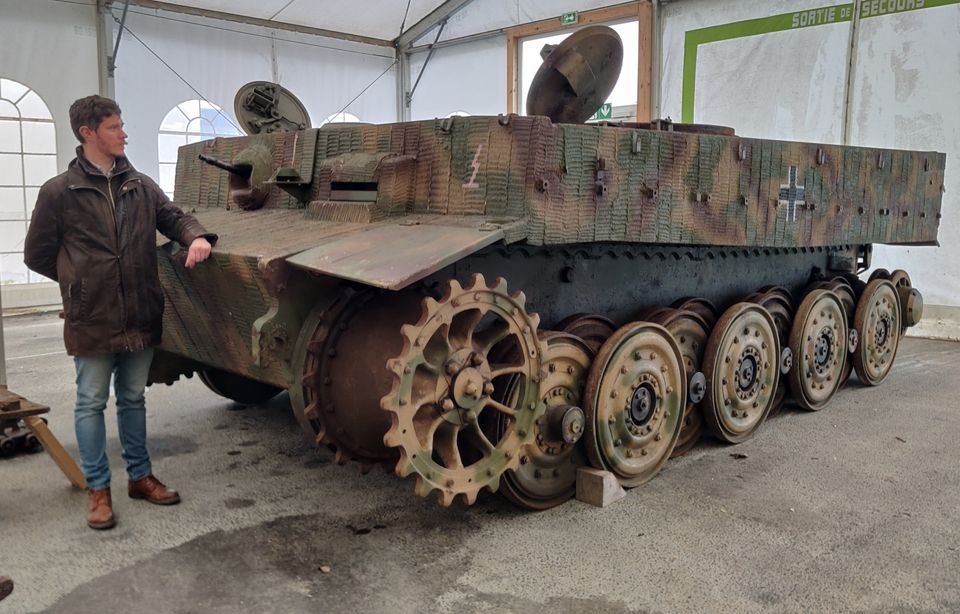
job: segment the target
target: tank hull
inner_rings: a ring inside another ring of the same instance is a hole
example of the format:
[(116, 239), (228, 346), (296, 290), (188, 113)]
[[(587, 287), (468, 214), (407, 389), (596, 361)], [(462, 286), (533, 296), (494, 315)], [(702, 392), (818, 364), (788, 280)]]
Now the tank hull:
[[(488, 279), (501, 277), (524, 292), (530, 312), (537, 313), (547, 328), (574, 313), (600, 314), (621, 326), (651, 308), (671, 304), (684, 297), (702, 297), (722, 308), (764, 286), (783, 286), (797, 295), (818, 275), (853, 273), (860, 249), (856, 246), (751, 249), (740, 247), (687, 246), (652, 246), (610, 243), (545, 247), (520, 244), (491, 246), (458, 261), (417, 282), (417, 291), (428, 297), (451, 278), (464, 282), (478, 272)], [(160, 259), (160, 275), (166, 298), (162, 351), (183, 361), (182, 373), (203, 368), (220, 369), (284, 389), (296, 381), (299, 371), (292, 363), (295, 339), (310, 309), (337, 296), (343, 289), (361, 286), (340, 279), (312, 275), (289, 265), (261, 271), (257, 259), (213, 254), (211, 266), (188, 273), (170, 256)], [(391, 292), (387, 291), (376, 299), (386, 309), (390, 309)], [(170, 380), (156, 372), (154, 381)], [(269, 288), (280, 285), (274, 297)]]
[[(889, 373), (901, 333), (921, 316), (922, 298), (903, 271), (877, 273), (867, 284), (856, 275), (868, 269), (872, 243), (936, 244), (945, 162), (944, 154), (738, 138), (732, 131), (671, 126), (553, 124), (546, 117), (465, 117), (387, 125), (329, 125), (321, 129), (207, 141), (180, 148), (175, 200), (220, 237), (210, 261), (187, 271), (180, 247), (160, 241), (160, 277), (166, 299), (163, 341), (151, 371), (151, 381), (168, 383), (196, 371), (213, 391), (240, 402), (255, 402), (286, 389), (297, 419), (310, 439), (335, 449), (338, 461), (384, 466), (416, 480), (416, 494), (472, 504), (481, 488), (496, 491), (504, 478), (509, 499), (532, 510), (548, 508), (572, 496), (577, 470), (588, 464), (611, 472), (627, 488), (652, 478), (672, 455), (688, 451), (704, 431), (729, 444), (746, 440), (790, 398), (808, 410), (821, 410), (854, 370), (869, 385), (879, 385)], [(219, 168), (201, 164), (200, 153)]]

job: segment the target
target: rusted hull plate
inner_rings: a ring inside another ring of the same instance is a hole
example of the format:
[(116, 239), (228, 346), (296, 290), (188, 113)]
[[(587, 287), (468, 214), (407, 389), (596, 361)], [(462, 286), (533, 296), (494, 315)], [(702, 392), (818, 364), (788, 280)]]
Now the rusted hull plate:
[[(230, 210), (222, 208), (197, 208), (191, 212), (205, 227), (220, 236), (214, 251), (225, 254), (269, 260), (294, 254), (328, 240), (332, 236), (355, 231), (367, 226), (359, 223), (342, 223), (316, 220), (305, 217), (303, 209), (264, 209), (253, 211)], [(167, 238), (157, 234), (158, 245), (169, 243)]]
[(433, 273), (458, 260), (504, 238), (503, 229), (495, 228), (489, 230), (448, 225), (412, 225), (391, 224), (374, 226), (336, 238), (321, 245), (287, 258), (287, 262), (297, 267), (390, 290), (398, 290)]

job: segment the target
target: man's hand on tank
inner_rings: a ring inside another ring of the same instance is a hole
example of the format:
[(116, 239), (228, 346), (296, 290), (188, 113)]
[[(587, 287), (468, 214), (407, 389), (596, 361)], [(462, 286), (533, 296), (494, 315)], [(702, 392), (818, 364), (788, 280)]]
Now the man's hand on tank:
[(201, 237), (194, 240), (190, 245), (185, 264), (186, 268), (191, 269), (197, 264), (207, 259), (212, 251), (212, 245), (204, 238)]

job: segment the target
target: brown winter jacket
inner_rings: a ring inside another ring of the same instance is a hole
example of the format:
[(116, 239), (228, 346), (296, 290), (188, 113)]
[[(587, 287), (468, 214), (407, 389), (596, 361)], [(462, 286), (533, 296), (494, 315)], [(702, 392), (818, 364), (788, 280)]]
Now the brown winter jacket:
[(159, 281), (157, 263), (156, 230), (187, 247), (198, 237), (204, 237), (214, 244), (217, 236), (206, 232), (196, 219), (178, 209), (149, 177), (136, 171), (125, 158), (118, 158), (110, 179), (83, 156), (82, 147), (78, 147), (76, 157), (65, 172), (47, 181), (40, 190), (25, 242), (24, 261), (30, 269), (59, 282), (64, 310), (64, 341), (68, 355), (83, 356), (141, 350), (158, 345), (161, 339), (164, 301)]

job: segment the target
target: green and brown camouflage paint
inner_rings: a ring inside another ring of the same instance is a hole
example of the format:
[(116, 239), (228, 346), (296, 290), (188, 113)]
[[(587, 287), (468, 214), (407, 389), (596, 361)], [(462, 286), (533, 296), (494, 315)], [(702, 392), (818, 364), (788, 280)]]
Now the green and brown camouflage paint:
[[(370, 229), (420, 225), (426, 237), (432, 226), (498, 230), (497, 240), (547, 246), (597, 242), (783, 248), (871, 244), (935, 244), (939, 225), (945, 154), (779, 141), (637, 127), (553, 124), (547, 117), (461, 117), (384, 125), (338, 124), (292, 133), (216, 139), (181, 147), (177, 167), (175, 201), (221, 237), (210, 264), (186, 272), (167, 248), (160, 264), (166, 300), (164, 351), (286, 388), (293, 379), (288, 361), (306, 308), (317, 282), (309, 266), (291, 267), (285, 260), (312, 247)], [(201, 153), (229, 162), (247, 159), (254, 146), (272, 153), (272, 169), (255, 168), (253, 185), (245, 186), (227, 173), (197, 160)], [(389, 255), (398, 262), (432, 258), (417, 241)], [(231, 198), (239, 188), (256, 190), (261, 209), (243, 211)], [(280, 168), (291, 169), (295, 185), (286, 190), (261, 179)], [(442, 251), (460, 249), (451, 237), (450, 246), (430, 247)], [(344, 253), (339, 266), (350, 268), (350, 253)]]

